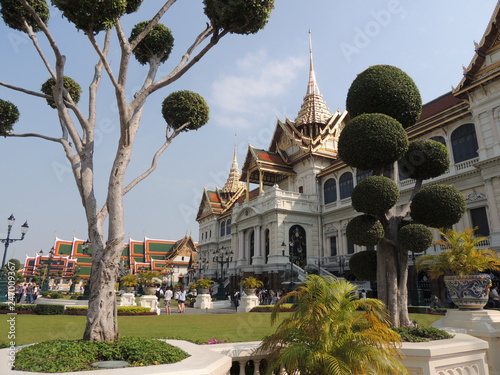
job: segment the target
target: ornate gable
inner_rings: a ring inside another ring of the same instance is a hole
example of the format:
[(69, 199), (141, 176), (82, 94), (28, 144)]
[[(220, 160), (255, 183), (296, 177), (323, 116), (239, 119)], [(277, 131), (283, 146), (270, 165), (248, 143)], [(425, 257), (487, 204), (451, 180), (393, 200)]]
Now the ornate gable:
[(453, 90), (453, 94), (466, 100), (468, 92), (491, 80), (500, 76), (500, 3), (498, 3), (494, 11), (487, 28), (482, 38), (480, 43), (475, 43), (475, 54), (467, 68), (464, 67), (464, 76), (456, 89)]

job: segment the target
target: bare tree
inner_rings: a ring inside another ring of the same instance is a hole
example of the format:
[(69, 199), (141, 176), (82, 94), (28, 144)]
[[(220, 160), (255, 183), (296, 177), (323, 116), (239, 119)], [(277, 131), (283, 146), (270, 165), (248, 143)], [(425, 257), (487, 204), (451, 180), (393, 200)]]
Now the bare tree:
[[(99, 341), (114, 341), (118, 335), (114, 286), (117, 279), (124, 240), (124, 215), (123, 196), (154, 171), (159, 157), (181, 132), (199, 128), (208, 121), (208, 107), (202, 97), (189, 91), (174, 92), (164, 100), (161, 111), (167, 123), (164, 143), (153, 156), (151, 165), (127, 185), (124, 178), (131, 159), (132, 147), (140, 126), (146, 99), (177, 80), (191, 68), (228, 33), (245, 34), (255, 33), (264, 27), (274, 6), (274, 0), (235, 0), (231, 1), (203, 0), (208, 21), (191, 45), (187, 46), (180, 62), (166, 75), (158, 76), (159, 66), (168, 59), (173, 43), (171, 31), (160, 23), (161, 18), (171, 10), (176, 0), (160, 2), (158, 11), (151, 20), (135, 25), (127, 37), (121, 19), (125, 15), (140, 11), (142, 0), (96, 0), (90, 1), (56, 0), (50, 1), (77, 29), (84, 32), (96, 55), (93, 78), (85, 91), (71, 78), (65, 76), (66, 59), (48, 25), (50, 9), (45, 0), (0, 0), (2, 18), (8, 26), (27, 34), (47, 70), (49, 78), (38, 92), (0, 81), (1, 86), (47, 101), (56, 112), (61, 129), (60, 138), (36, 133), (14, 134), (14, 125), (20, 116), (16, 106), (7, 100), (0, 100), (0, 135), (7, 137), (32, 137), (60, 144), (70, 164), (85, 212), (93, 257), (89, 306), (84, 339)], [(113, 85), (118, 110), (119, 136), (108, 182), (105, 202), (100, 205), (96, 198), (94, 175), (97, 107), (100, 85), (105, 78)], [(130, 100), (126, 95), (127, 81), (132, 55), (140, 63), (149, 67), (141, 87)], [(116, 73), (108, 57), (113, 42), (119, 45), (120, 55)], [(88, 110), (84, 111), (77, 105), (82, 92), (88, 96)], [(40, 32), (50, 48), (45, 52), (36, 34)], [(104, 233), (104, 223), (108, 233)]]

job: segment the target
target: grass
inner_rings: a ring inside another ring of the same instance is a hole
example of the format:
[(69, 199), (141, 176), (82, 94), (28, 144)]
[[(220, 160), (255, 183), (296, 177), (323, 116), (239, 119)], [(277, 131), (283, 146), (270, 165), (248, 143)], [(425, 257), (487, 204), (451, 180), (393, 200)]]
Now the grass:
[[(173, 315), (147, 316), (124, 316), (118, 317), (118, 325), (121, 336), (132, 336), (148, 338), (174, 338), (183, 339), (199, 343), (214, 339), (219, 339), (230, 342), (259, 341), (265, 336), (274, 333), (275, 327), (270, 327), (270, 313), (235, 313), (233, 314)], [(0, 331), (5, 333), (0, 341), (8, 342), (12, 341), (7, 336), (8, 331), (15, 336), (15, 345), (21, 345), (59, 339), (60, 340), (77, 340), (82, 338), (87, 317), (81, 316), (53, 315), (15, 315), (15, 324), (11, 326), (9, 320), (13, 315), (4, 315), (0, 322)], [(438, 315), (418, 314), (410, 314), (410, 318), (418, 322), (420, 326), (426, 327), (442, 317)], [(288, 313), (281, 313), (280, 318), (286, 317)]]

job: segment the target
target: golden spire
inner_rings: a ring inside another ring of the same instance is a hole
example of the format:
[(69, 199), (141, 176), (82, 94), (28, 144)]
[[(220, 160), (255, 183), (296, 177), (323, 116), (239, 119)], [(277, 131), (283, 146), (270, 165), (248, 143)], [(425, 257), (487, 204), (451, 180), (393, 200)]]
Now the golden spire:
[(236, 145), (236, 138), (235, 140), (234, 153), (232, 166), (230, 170), (229, 176), (226, 183), (222, 189), (222, 192), (227, 193), (235, 193), (242, 187), (246, 185), (240, 181), (240, 174), (238, 166), (237, 158)]
[[(332, 115), (323, 98), (319, 90), (316, 80), (313, 62), (312, 43), (311, 30), (309, 30), (310, 62), (309, 80), (306, 94), (304, 97), (303, 103), (299, 112), (298, 116), (295, 121), (297, 127), (302, 126), (322, 124), (326, 124), (328, 120)], [(303, 134), (313, 136), (309, 132), (305, 130)]]

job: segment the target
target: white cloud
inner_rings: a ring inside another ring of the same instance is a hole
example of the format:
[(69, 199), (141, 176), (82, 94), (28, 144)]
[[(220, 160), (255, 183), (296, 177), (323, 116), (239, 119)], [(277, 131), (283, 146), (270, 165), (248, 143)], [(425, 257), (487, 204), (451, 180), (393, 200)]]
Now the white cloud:
[(288, 57), (278, 60), (269, 59), (265, 50), (261, 50), (256, 53), (249, 54), (236, 63), (236, 72), (219, 76), (212, 85), (211, 101), (213, 110), (212, 117), (218, 126), (237, 128), (245, 128), (251, 126), (258, 116), (274, 114), (276, 112), (270, 99), (278, 97), (287, 91), (289, 87), (296, 79), (298, 70), (304, 66), (305, 62), (293, 57)]

